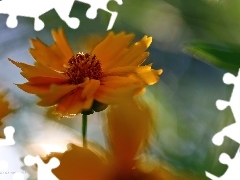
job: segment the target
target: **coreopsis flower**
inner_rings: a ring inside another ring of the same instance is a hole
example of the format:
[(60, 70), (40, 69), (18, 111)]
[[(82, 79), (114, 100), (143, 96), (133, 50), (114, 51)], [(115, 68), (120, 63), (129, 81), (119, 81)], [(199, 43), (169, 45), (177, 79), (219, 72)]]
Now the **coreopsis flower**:
[[(3, 94), (0, 93), (0, 128), (1, 127), (3, 123), (2, 121), (4, 117), (11, 113), (13, 110), (9, 108), (9, 102), (4, 99), (5, 97), (5, 93), (1, 93)], [(5, 136), (1, 130), (0, 131), (0, 138), (4, 138)]]
[(2, 119), (10, 113), (13, 111), (9, 108), (9, 102), (5, 100), (4, 101), (5, 95), (6, 94), (0, 94), (0, 127), (2, 124)]
[(48, 46), (39, 39), (32, 39), (31, 42), (34, 47), (30, 49), (30, 53), (36, 61), (33, 66), (11, 60), (10, 61), (22, 70), (21, 74), (29, 81), (18, 85), (23, 91), (37, 95), (41, 99), (37, 104), (41, 106), (52, 106), (56, 105), (55, 113), (65, 116), (70, 116), (85, 111), (100, 111), (110, 104), (118, 103), (121, 99), (131, 97), (142, 92), (146, 86), (156, 83), (159, 79), (162, 70), (157, 70), (151, 69), (151, 65), (140, 66), (150, 54), (144, 51), (150, 46), (152, 38), (145, 36), (139, 41), (130, 45), (130, 42), (135, 35), (122, 32), (118, 34), (111, 32), (90, 52), (82, 53), (74, 53), (69, 44), (65, 36), (63, 29), (58, 30), (53, 30), (52, 34), (55, 41), (52, 45)]
[(196, 179), (192, 177), (180, 176), (164, 168), (159, 163), (144, 160), (141, 155), (147, 144), (145, 143), (150, 133), (152, 117), (149, 108), (140, 102), (130, 100), (123, 104), (120, 104), (114, 107), (110, 107), (107, 117), (107, 125), (108, 133), (107, 140), (109, 144), (110, 153), (107, 153), (97, 146), (88, 146), (89, 149), (70, 144), (69, 149), (63, 153), (54, 153), (45, 158), (46, 163), (51, 157), (57, 157), (60, 161), (60, 165), (56, 168), (52, 170), (56, 177), (62, 180), (78, 180), (82, 179), (87, 180), (181, 180)]

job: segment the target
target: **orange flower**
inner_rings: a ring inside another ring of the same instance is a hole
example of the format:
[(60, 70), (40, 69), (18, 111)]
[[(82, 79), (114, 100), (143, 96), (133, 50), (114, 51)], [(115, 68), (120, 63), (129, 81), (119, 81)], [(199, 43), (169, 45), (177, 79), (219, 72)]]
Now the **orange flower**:
[(108, 114), (107, 126), (108, 132), (108, 140), (110, 149), (110, 153), (105, 152), (102, 148), (97, 145), (92, 143), (88, 143), (88, 147), (89, 149), (70, 144), (68, 150), (63, 153), (53, 153), (43, 160), (47, 162), (53, 157), (57, 157), (60, 161), (60, 166), (52, 170), (56, 177), (62, 180), (82, 180), (80, 179), (89, 180), (193, 180), (197, 179), (192, 176), (188, 176), (178, 175), (164, 168), (158, 163), (152, 161), (144, 160), (149, 158), (143, 158), (142, 153), (146, 145), (146, 141), (149, 135), (152, 118), (148, 107), (142, 103), (131, 100), (111, 108)]
[(53, 30), (52, 34), (55, 41), (51, 46), (44, 44), (39, 38), (31, 40), (33, 46), (30, 50), (30, 53), (36, 61), (34, 66), (29, 65), (11, 60), (10, 61), (22, 70), (21, 74), (29, 81), (25, 83), (17, 86), (28, 93), (36, 94), (41, 99), (37, 104), (41, 106), (51, 106), (56, 105), (55, 112), (63, 116), (68, 116), (75, 115), (80, 112), (92, 110), (99, 111), (107, 107), (103, 105), (118, 103), (122, 98), (131, 97), (143, 91), (146, 85), (150, 85), (155, 83), (159, 80), (159, 76), (163, 70), (155, 70), (151, 69), (151, 65), (140, 66), (150, 54), (144, 51), (149, 47), (152, 40), (151, 37), (144, 36), (140, 41), (130, 45), (129, 44), (135, 34), (126, 34), (123, 32), (116, 34), (110, 32), (105, 39), (98, 44), (90, 53), (79, 53), (75, 54), (69, 45), (64, 34), (63, 29), (57, 31)]
[(9, 102), (4, 100), (5, 95), (4, 94), (0, 94), (0, 127), (2, 124), (2, 120), (1, 122), (2, 118), (3, 118), (8, 115), (8, 114), (12, 112), (11, 108), (10, 110), (9, 107)]
[(89, 149), (84, 148), (71, 144), (68, 151), (62, 154), (54, 154), (49, 157), (56, 156), (60, 161), (60, 166), (52, 171), (60, 180), (77, 180), (81, 179), (88, 180), (112, 180), (119, 179), (124, 180), (130, 179), (132, 180), (140, 175), (143, 179), (153, 180), (149, 177), (155, 177), (155, 173), (147, 173), (140, 170), (135, 159), (136, 155), (142, 150), (144, 141), (148, 136), (151, 119), (148, 108), (145, 106), (139, 106), (140, 104), (130, 99), (130, 100), (125, 103), (121, 103), (114, 107), (111, 105), (107, 115), (108, 122), (107, 120), (108, 137), (107, 139), (109, 143), (111, 153), (107, 155), (101, 151), (89, 142), (88, 145)]
[[(3, 123), (2, 120), (2, 119), (13, 111), (13, 110), (9, 108), (9, 102), (4, 100), (5, 96), (5, 93), (1, 94), (0, 92), (0, 127), (1, 127)], [(5, 138), (5, 136), (1, 130), (0, 131), (0, 138)]]

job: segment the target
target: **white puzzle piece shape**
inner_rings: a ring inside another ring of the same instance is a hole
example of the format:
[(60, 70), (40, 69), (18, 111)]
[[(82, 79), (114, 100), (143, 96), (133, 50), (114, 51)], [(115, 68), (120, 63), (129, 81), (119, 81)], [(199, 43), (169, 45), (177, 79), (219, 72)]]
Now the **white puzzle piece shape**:
[(216, 101), (216, 105), (219, 110), (223, 110), (227, 107), (230, 106), (231, 110), (232, 110), (235, 121), (240, 123), (240, 113), (239, 109), (240, 105), (240, 69), (237, 77), (229, 73), (224, 74), (223, 78), (223, 82), (226, 84), (234, 84), (234, 86), (229, 102), (222, 100), (218, 100)]
[[(229, 101), (219, 100), (216, 101), (216, 105), (219, 110), (223, 110), (227, 108), (228, 106), (231, 108), (233, 115), (235, 119), (235, 123), (232, 124), (224, 128), (213, 136), (212, 141), (215, 145), (219, 146), (223, 144), (224, 138), (224, 137), (228, 137), (240, 144), (240, 113), (239, 109), (240, 105), (240, 68), (238, 74), (236, 77), (233, 75), (229, 73), (224, 74), (223, 78), (223, 82), (226, 84), (234, 84), (234, 87)], [(236, 153), (234, 158), (232, 160), (226, 153), (222, 153), (219, 158), (220, 163), (228, 165), (228, 169), (227, 170), (221, 177), (217, 177), (209, 172), (205, 172), (207, 177), (208, 177), (213, 180), (239, 180), (240, 178), (240, 173), (239, 169), (240, 165), (240, 149), (238, 149), (237, 153)]]
[[(0, 179), (3, 180), (24, 180), (24, 175), (22, 172), (18, 172), (15, 170), (19, 169), (17, 167), (19, 164), (19, 162), (16, 162), (15, 158), (17, 157), (16, 152), (12, 145), (16, 144), (15, 143), (15, 141), (13, 138), (14, 132), (15, 134), (15, 130), (12, 126), (8, 126), (4, 128), (4, 131), (5, 139), (0, 139)], [(14, 165), (14, 167), (10, 167), (10, 164)]]
[(49, 162), (46, 165), (39, 156), (33, 156), (29, 155), (25, 157), (24, 160), (25, 165), (30, 166), (37, 164), (38, 166), (38, 172), (37, 179), (40, 180), (58, 180), (58, 178), (53, 174), (51, 170), (59, 166), (60, 165), (60, 161), (56, 158), (55, 157), (51, 158)]
[(206, 176), (213, 180), (239, 180), (240, 176), (240, 170), (239, 172), (240, 162), (240, 150), (239, 148), (234, 158), (232, 159), (231, 160), (230, 156), (225, 153), (222, 153), (219, 158), (219, 161), (223, 164), (224, 164), (228, 165), (228, 169), (221, 177), (217, 177), (208, 172), (206, 172)]
[(0, 148), (1, 146), (5, 146), (14, 145), (15, 143), (15, 142), (13, 138), (13, 137), (15, 130), (12, 126), (8, 126), (4, 128), (4, 131), (5, 139), (0, 138)]
[(21, 173), (18, 173), (18, 172), (12, 175), (14, 176), (13, 177), (12, 176), (13, 180), (25, 180), (24, 177), (25, 176)]
[[(91, 6), (87, 11), (86, 14), (87, 18), (91, 19), (95, 19), (97, 17), (97, 13), (98, 9), (101, 9), (111, 14), (111, 16), (107, 29), (108, 30), (112, 29), (113, 26), (117, 17), (118, 13), (116, 12), (111, 11), (107, 8), (107, 4), (108, 4), (110, 0), (77, 0), (77, 1), (88, 4)], [(120, 5), (124, 4), (123, 3), (122, 0), (114, 0)]]
[(66, 22), (68, 26), (74, 29), (76, 29), (79, 25), (80, 21), (76, 18), (70, 18), (69, 15), (73, 5), (74, 1), (75, 0), (61, 0), (63, 1), (57, 0), (3, 0), (1, 1), (0, 2), (0, 13), (4, 14), (8, 14), (9, 16), (7, 19), (6, 23), (9, 28), (14, 28), (16, 27), (18, 23), (17, 16), (20, 16), (34, 18), (34, 29), (37, 31), (42, 30), (44, 27), (44, 23), (43, 21), (39, 19), (39, 17), (52, 9), (55, 9), (61, 19)]
[[(11, 180), (19, 180), (24, 180), (24, 175), (22, 173), (18, 172), (14, 172), (14, 174), (13, 174), (10, 172), (8, 172), (9, 165), (7, 161), (3, 160), (0, 160), (0, 179), (3, 180), (9, 180), (11, 179), (8, 178), (11, 177), (9, 178), (13, 177), (12, 178)], [(5, 172), (6, 172), (10, 173), (11, 174), (6, 177), (4, 177)], [(2, 173), (4, 174), (1, 174)]]
[[(15, 172), (13, 175), (11, 172), (8, 172), (9, 165), (7, 161), (3, 160), (1, 160), (0, 163), (0, 179), (3, 180), (10, 180), (9, 178), (11, 178), (11, 180), (26, 180), (24, 178), (24, 176), (22, 173), (18, 172)], [(8, 177), (4, 176), (5, 172), (10, 173), (12, 174), (7, 175), (7, 176)]]
[(8, 169), (8, 165), (7, 161), (3, 160), (0, 160), (0, 171), (6, 171)]
[[(17, 16), (27, 17), (34, 18), (34, 28), (37, 32), (43, 29), (45, 25), (43, 21), (39, 17), (49, 11), (54, 9), (62, 20), (66, 22), (66, 23), (70, 28), (74, 29), (78, 28), (80, 24), (80, 19), (73, 17), (69, 17), (72, 8), (75, 0), (0, 0), (0, 14), (7, 14), (9, 15), (7, 19), (6, 24), (9, 28), (13, 28), (17, 27), (18, 23)], [(77, 1), (88, 4), (91, 6), (88, 10), (86, 16), (90, 19), (96, 18), (98, 9), (101, 9), (111, 14), (111, 16), (107, 30), (112, 29), (114, 23), (117, 17), (118, 13), (108, 10), (107, 5), (110, 0), (77, 0)], [(122, 0), (114, 0), (120, 5), (123, 3)]]

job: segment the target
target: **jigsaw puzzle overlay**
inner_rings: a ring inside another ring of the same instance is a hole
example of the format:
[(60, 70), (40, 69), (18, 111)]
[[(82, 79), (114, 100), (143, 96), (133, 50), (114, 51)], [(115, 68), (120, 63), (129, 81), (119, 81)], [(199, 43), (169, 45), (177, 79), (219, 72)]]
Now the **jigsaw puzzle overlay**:
[(27, 166), (31, 166), (35, 164), (39, 165), (38, 166), (38, 172), (37, 179), (40, 180), (58, 180), (58, 178), (53, 174), (51, 170), (59, 166), (60, 165), (60, 161), (56, 158), (55, 157), (50, 159), (50, 160), (46, 165), (39, 156), (34, 157), (34, 156), (29, 155), (24, 158), (24, 162)]
[(4, 133), (5, 139), (0, 139), (0, 148), (1, 146), (5, 146), (14, 145), (15, 143), (15, 142), (13, 138), (13, 137), (15, 130), (12, 126), (8, 126), (4, 128)]
[[(66, 23), (70, 28), (74, 29), (78, 28), (80, 24), (80, 19), (73, 17), (69, 17), (72, 8), (75, 0), (0, 0), (0, 14), (7, 14), (9, 15), (7, 19), (6, 24), (9, 28), (15, 28), (18, 24), (17, 16), (20, 16), (34, 18), (34, 28), (37, 32), (44, 28), (44, 23), (39, 17), (49, 11), (54, 9), (62, 20), (66, 22)], [(107, 5), (110, 0), (76, 0), (76, 1), (91, 5), (90, 6), (86, 13), (87, 18), (91, 19), (95, 19), (97, 17), (97, 13), (98, 9), (104, 10), (104, 11), (108, 12), (111, 16), (107, 29), (108, 30), (112, 29), (118, 14), (117, 12), (111, 11), (107, 8)], [(119, 5), (123, 4), (122, 0), (115, 0)]]
[[(2, 151), (1, 147), (14, 146), (15, 142), (13, 137), (15, 130), (12, 126), (8, 126), (4, 128), (4, 133), (5, 139), (0, 139), (0, 153), (4, 156), (0, 156), (0, 179), (3, 180), (25, 180), (24, 174), (20, 172), (14, 172), (12, 171), (8, 161), (10, 160), (8, 159), (2, 159), (6, 156), (6, 152)], [(58, 180), (58, 178), (53, 174), (51, 170), (59, 166), (60, 165), (60, 161), (56, 158), (51, 158), (49, 162), (46, 165), (39, 156), (33, 157), (35, 156), (27, 155), (24, 159), (24, 164), (27, 166), (32, 166), (36, 164), (37, 164), (38, 168), (37, 169), (37, 180)], [(11, 158), (11, 162), (15, 162), (17, 160), (15, 159)], [(12, 154), (10, 154), (11, 156), (12, 157)]]
[[(234, 86), (229, 102), (227, 101), (222, 100), (218, 100), (216, 101), (216, 105), (219, 110), (223, 110), (227, 108), (228, 106), (231, 108), (233, 115), (235, 119), (235, 123), (232, 124), (222, 129), (222, 130), (213, 136), (212, 141), (215, 145), (219, 146), (223, 144), (224, 138), (225, 136), (230, 138), (236, 142), (240, 144), (240, 136), (239, 132), (240, 128), (240, 113), (239, 109), (240, 105), (240, 68), (238, 74), (236, 77), (233, 75), (229, 73), (224, 74), (223, 78), (223, 82), (226, 84), (233, 84)], [(217, 177), (214, 175), (208, 172), (206, 172), (206, 176), (211, 179), (214, 180), (239, 180), (240, 178), (240, 173), (239, 169), (240, 165), (240, 146), (239, 148), (233, 159), (231, 159), (229, 155), (225, 153), (222, 153), (219, 158), (220, 163), (228, 165), (228, 168), (226, 172), (221, 177)]]
[[(10, 180), (24, 180), (24, 176), (23, 174), (18, 172), (14, 173), (12, 173), (8, 174), (9, 165), (7, 160), (3, 159), (0, 156), (0, 179), (3, 180), (9, 180), (10, 175), (13, 178)], [(13, 137), (15, 130), (12, 126), (8, 126), (4, 128), (4, 133), (5, 139), (0, 139), (0, 148), (4, 146), (11, 146), (15, 144)], [(5, 154), (4, 155), (5, 157)]]

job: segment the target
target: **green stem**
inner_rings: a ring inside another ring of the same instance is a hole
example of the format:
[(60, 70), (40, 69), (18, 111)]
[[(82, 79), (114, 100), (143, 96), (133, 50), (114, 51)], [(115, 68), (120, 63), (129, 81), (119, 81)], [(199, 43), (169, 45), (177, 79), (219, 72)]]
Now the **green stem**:
[(82, 116), (82, 133), (83, 143), (83, 147), (87, 147), (86, 135), (87, 133), (87, 116), (88, 115), (84, 114)]

